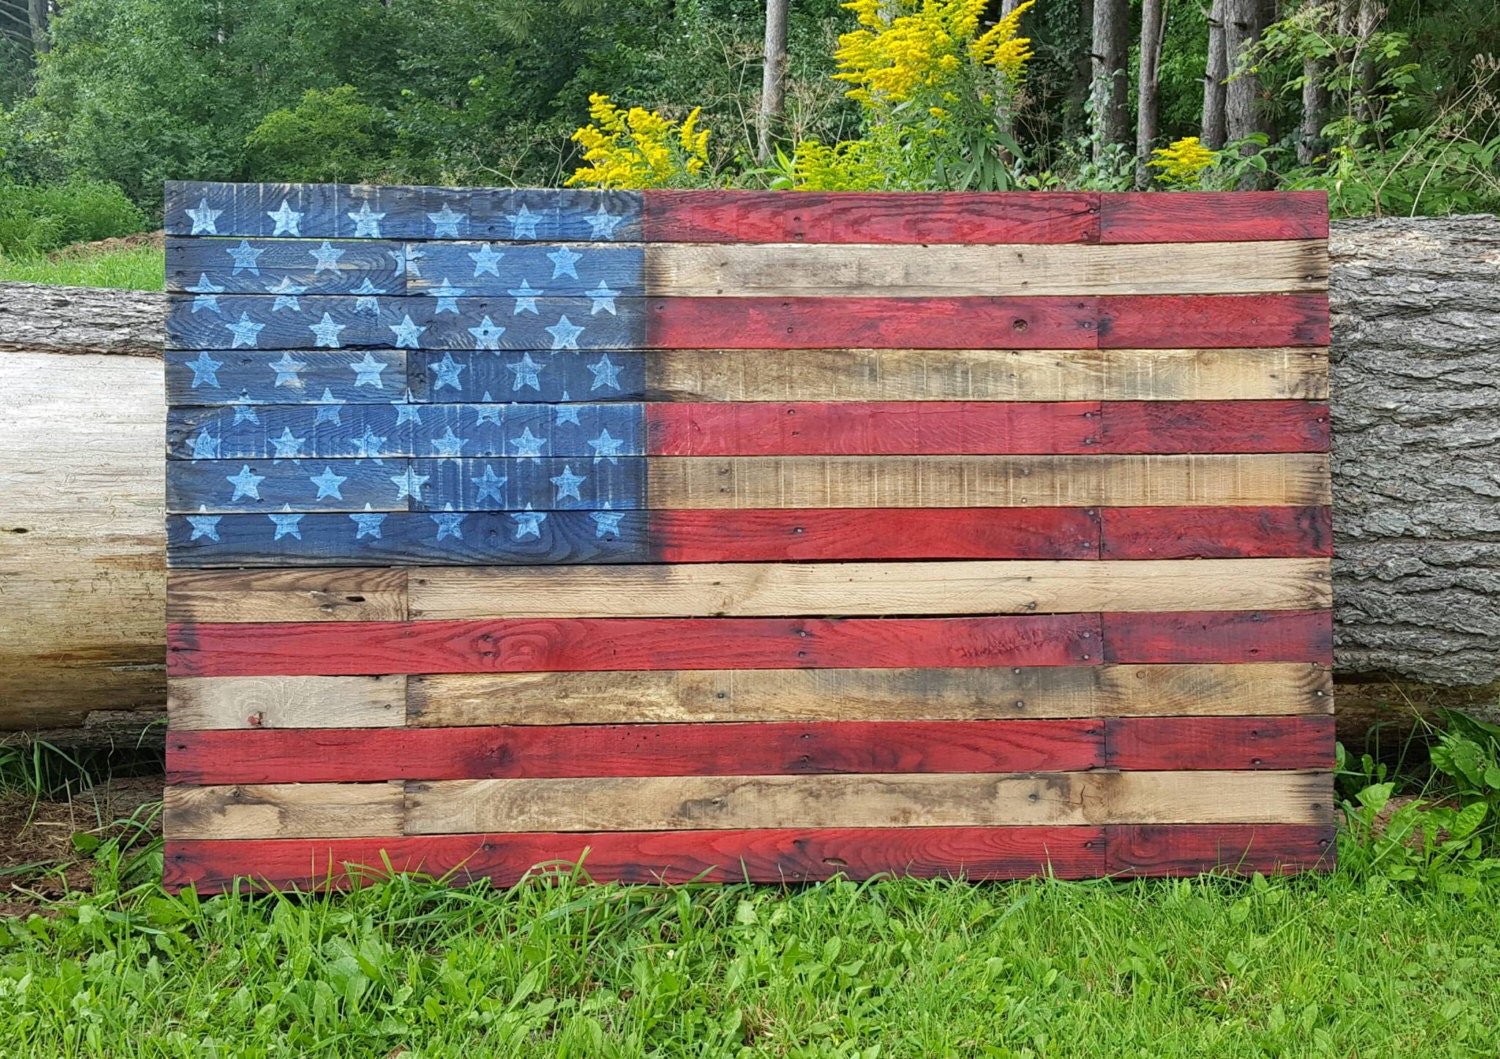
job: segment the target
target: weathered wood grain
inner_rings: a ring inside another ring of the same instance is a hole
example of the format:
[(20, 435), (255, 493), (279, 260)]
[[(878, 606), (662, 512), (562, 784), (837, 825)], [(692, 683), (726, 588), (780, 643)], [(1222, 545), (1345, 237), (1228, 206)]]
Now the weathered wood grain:
[(1105, 660), (1112, 663), (1273, 662), (1313, 662), (1332, 665), (1332, 610), (1255, 612), (1117, 613), (1103, 615)]
[(1328, 301), (1326, 294), (1284, 294), (1276, 295), (1116, 295), (1098, 299), (1097, 344), (1103, 348), (1172, 347), (1185, 345), (1207, 348), (1251, 346), (1327, 346), (1329, 342)]
[(993, 826), (1134, 823), (1328, 823), (1331, 819), (1331, 781), (1328, 773), (1200, 771), (1183, 772), (675, 777), (435, 781), (407, 783), (405, 824), (407, 835), (541, 830), (675, 830), (800, 827)]
[[(401, 401), (408, 384), (407, 351), (384, 349), (354, 351), (223, 350), (166, 350), (166, 401), (173, 406), (249, 406), (258, 416), (260, 407), (325, 400), (353, 405), (392, 406)], [(380, 367), (377, 371), (366, 370), (362, 377), (355, 364)], [(381, 386), (370, 385), (371, 378), (379, 381)]]
[(1097, 451), (1115, 453), (1234, 452), (1238, 453), (1327, 452), (1329, 448), (1329, 412), (1326, 404), (1300, 401), (1147, 401), (1139, 402), (1103, 402), (1100, 407), (1100, 435), (1096, 443)]
[[(1084, 770), (1105, 765), (1104, 722), (1096, 720), (929, 722), (896, 720), (800, 723), (652, 724), (435, 728), (287, 729), (172, 732), (167, 739), (167, 784), (333, 783), (496, 778), (583, 778), (595, 776), (668, 776), (971, 773)], [(1134, 745), (1127, 734), (1119, 740), (1127, 758)]]
[(404, 786), (398, 782), (354, 784), (277, 784), (202, 786), (168, 785), (163, 796), (163, 831), (170, 839), (333, 838), (401, 835), (403, 824)]
[(166, 291), (195, 294), (195, 313), (220, 313), (216, 295), (223, 293), (271, 294), (279, 297), (284, 311), (299, 312), (301, 295), (352, 294), (367, 282), (383, 295), (400, 295), (407, 292), (404, 245), (398, 242), (373, 240), (343, 241), (282, 238), (255, 240), (207, 237), (186, 238), (174, 237), (167, 239)]
[(1204, 558), (1247, 558), (1277, 556), (1331, 556), (1334, 548), (1329, 507), (1200, 507), (1192, 508), (1101, 508), (1101, 558), (1129, 560)]
[(1301, 241), (1164, 243), (1140, 243), (1105, 247), (1080, 244), (1026, 245), (843, 245), (663, 243), (647, 247), (644, 261), (646, 289), (653, 297), (867, 298), (872, 297), (936, 298), (1148, 294), (1245, 294), (1327, 290), (1327, 242), (1310, 239)]
[(168, 574), (167, 617), (168, 622), (221, 621), (227, 622), (322, 621), (353, 622), (406, 620), (408, 616), (408, 571), (401, 569), (356, 567), (303, 570), (269, 569), (218, 572), (177, 570)]
[(1023, 878), (1043, 874), (1059, 878), (1085, 878), (1104, 873), (1104, 829), (1090, 826), (1038, 827), (1017, 826), (996, 828), (872, 828), (500, 834), (432, 836), (404, 839), (292, 839), (259, 841), (167, 840), (163, 883), (172, 890), (192, 884), (202, 893), (242, 884), (254, 888), (294, 886), (302, 890), (338, 888), (384, 876), (392, 870), (465, 881), (482, 878), (507, 888), (530, 874), (581, 867), (586, 876), (600, 882), (666, 883), (807, 882), (840, 876), (863, 880), (882, 874), (962, 878), (973, 880)]
[(1229, 825), (1118, 825), (1106, 827), (1106, 871), (1111, 875), (1134, 876), (1192, 875), (1210, 871), (1273, 874), (1312, 870), (1332, 871), (1336, 862), (1336, 831), (1330, 824), (1275, 824)]
[(177, 678), (170, 682), (167, 698), (169, 723), (174, 733), (226, 729), (380, 728), (401, 726), (406, 722), (407, 676), (396, 675), (365, 677), (291, 677)]
[[(455, 567), (413, 571), (408, 585), (410, 616), (418, 621), (506, 617), (651, 617), (817, 615), (879, 616), (884, 615), (1133, 611), (1181, 611), (1190, 607), (1224, 610), (1304, 610), (1332, 606), (1328, 559), (1319, 558), (1179, 561), (969, 561), (878, 563), (632, 565), (558, 568)], [(173, 611), (174, 620), (299, 620), (305, 605), (299, 597), (283, 608), (276, 603), (283, 574), (192, 575), (203, 588), (194, 606)], [(263, 580), (269, 586), (264, 605), (249, 604)]]
[(694, 618), (690, 619), (542, 619), (394, 623), (170, 624), (168, 630), (168, 673), (172, 676), (339, 675), (587, 670), (679, 669), (891, 668), (1099, 664), (1099, 617), (1095, 615), (960, 618), (821, 619)]
[(1148, 193), (1123, 193), (1100, 195), (1100, 243), (1187, 243), (1201, 241), (1248, 241), (1294, 239), (1327, 239), (1329, 229), (1327, 198), (1325, 192), (1201, 192), (1167, 195)]
[(1123, 770), (1266, 769), (1333, 769), (1335, 760), (1334, 722), (1331, 716), (1292, 717), (1260, 716), (1228, 717), (1144, 717), (1110, 718), (1105, 721), (1104, 756), (1106, 766)]

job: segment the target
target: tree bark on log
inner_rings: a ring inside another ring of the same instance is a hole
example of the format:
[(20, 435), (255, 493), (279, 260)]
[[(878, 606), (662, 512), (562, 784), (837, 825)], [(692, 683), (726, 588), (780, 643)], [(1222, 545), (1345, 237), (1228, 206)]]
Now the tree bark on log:
[[(1500, 676), (1500, 365), (1500, 223), (1489, 217), (1336, 221), (1331, 240), (1333, 476), (1334, 482), (1336, 664), (1346, 702), (1338, 707), (1340, 737), (1360, 747), (1369, 726), (1390, 719), (1409, 731), (1412, 717), (1445, 705), (1494, 711)], [(164, 700), (164, 608), (162, 454), (165, 415), (160, 352), (163, 336), (161, 295), (0, 283), (0, 350), (0, 377), (17, 411), (0, 422), (0, 593), (0, 729), (79, 729), (84, 742), (90, 727), (119, 744), (130, 735), (106, 716), (109, 711), (146, 709), (125, 722), (144, 724)]]

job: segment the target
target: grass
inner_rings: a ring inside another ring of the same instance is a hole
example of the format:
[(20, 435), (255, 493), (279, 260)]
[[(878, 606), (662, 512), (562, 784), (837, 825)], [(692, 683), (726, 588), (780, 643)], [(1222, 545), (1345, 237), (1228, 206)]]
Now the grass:
[(568, 876), (524, 884), (507, 893), (400, 878), (334, 897), (167, 895), (155, 883), (159, 845), (125, 862), (108, 842), (97, 864), (96, 893), (45, 904), (36, 916), (0, 922), (0, 1037), (7, 1055), (66, 1056), (678, 1056), (895, 1057), (966, 1056), (1494, 1056), (1500, 1001), (1492, 982), (1500, 960), (1500, 889), (1465, 899), (1358, 885), (1347, 873), (1295, 879), (979, 884), (903, 880), (796, 887), (593, 887)]
[(113, 248), (102, 251), (69, 251), (47, 256), (12, 258), (0, 254), (0, 281), (7, 281), (153, 291), (162, 290), (164, 285), (164, 262), (162, 248), (150, 245), (139, 245)]

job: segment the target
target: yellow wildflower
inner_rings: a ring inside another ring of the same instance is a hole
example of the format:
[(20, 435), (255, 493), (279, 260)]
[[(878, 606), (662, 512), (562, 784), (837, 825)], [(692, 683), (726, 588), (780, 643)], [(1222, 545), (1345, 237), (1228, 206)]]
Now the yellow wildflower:
[(1185, 137), (1175, 141), (1167, 147), (1153, 150), (1154, 157), (1147, 165), (1163, 170), (1157, 174), (1157, 179), (1166, 183), (1182, 186), (1192, 186), (1197, 184), (1205, 170), (1219, 162), (1220, 153), (1202, 145), (1198, 137)]
[(583, 160), (590, 164), (578, 168), (565, 183), (605, 188), (636, 188), (669, 186), (701, 171), (706, 165), (709, 130), (696, 128), (701, 108), (693, 110), (680, 126), (657, 112), (636, 106), (623, 112), (602, 94), (590, 95), (590, 125), (577, 129), (571, 138), (583, 148)]

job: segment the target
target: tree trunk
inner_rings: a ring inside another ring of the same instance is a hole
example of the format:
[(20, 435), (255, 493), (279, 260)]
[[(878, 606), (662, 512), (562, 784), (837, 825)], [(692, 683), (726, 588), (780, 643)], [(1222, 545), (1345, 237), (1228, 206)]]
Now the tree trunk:
[[(1225, 45), (1231, 76), (1226, 87), (1225, 112), (1228, 141), (1242, 140), (1256, 133), (1269, 134), (1260, 98), (1262, 93), (1260, 78), (1247, 61), (1245, 51), (1258, 41), (1265, 28), (1270, 22), (1274, 7), (1274, 0), (1225, 0)], [(1240, 190), (1252, 189), (1264, 183), (1258, 174), (1250, 171), (1240, 182)], [(1246, 143), (1240, 150), (1242, 158), (1259, 152), (1259, 147)]]
[(1306, 56), (1303, 65), (1302, 117), (1297, 146), (1298, 163), (1307, 166), (1326, 153), (1327, 145), (1322, 136), (1322, 128), (1328, 119), (1330, 106), (1330, 94), (1326, 81), (1328, 66), (1326, 59), (1316, 56)]
[(758, 161), (764, 164), (771, 158), (776, 127), (781, 123), (784, 113), (787, 58), (787, 34), (788, 0), (767, 0), (764, 44), (763, 87), (757, 121), (758, 131)]
[(1150, 186), (1151, 172), (1148, 166), (1158, 133), (1159, 68), (1164, 33), (1167, 0), (1143, 0), (1139, 55), (1136, 187), (1142, 190)]
[(1208, 16), (1208, 39), (1207, 60), (1204, 81), (1204, 99), (1200, 135), (1200, 141), (1204, 146), (1218, 150), (1226, 141), (1226, 80), (1229, 74), (1225, 42), (1224, 21), (1225, 0), (1214, 0)]
[(1383, 148), (1383, 135), (1374, 127), (1379, 115), (1379, 109), (1376, 91), (1376, 62), (1371, 42), (1386, 14), (1386, 9), (1374, 0), (1359, 0), (1357, 31), (1359, 43), (1359, 91), (1360, 103), (1359, 112), (1363, 123), (1370, 127), (1373, 138)]
[(28, 0), (28, 14), (30, 26), (33, 52), (38, 55), (50, 52), (50, 37), (48, 32), (51, 10), (50, 0)]
[(1092, 55), (1094, 121), (1095, 125), (1094, 160), (1099, 162), (1107, 145), (1130, 143), (1130, 127), (1128, 109), (1128, 92), (1129, 0), (1095, 0), (1093, 10)]

